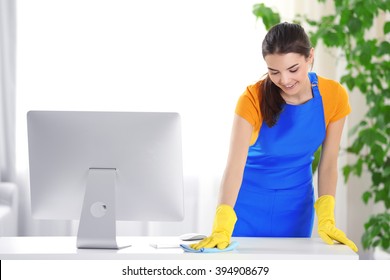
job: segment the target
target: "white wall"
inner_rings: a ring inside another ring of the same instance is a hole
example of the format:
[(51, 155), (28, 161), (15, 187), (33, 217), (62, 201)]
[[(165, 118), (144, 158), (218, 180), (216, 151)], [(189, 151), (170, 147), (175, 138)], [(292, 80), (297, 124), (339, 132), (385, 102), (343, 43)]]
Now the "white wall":
[[(26, 122), (26, 111), (35, 109), (58, 110), (148, 111), (178, 111), (182, 115), (185, 176), (197, 176), (201, 185), (200, 200), (206, 219), (211, 218), (210, 211), (214, 211), (216, 192), (226, 159), (232, 118), (236, 101), (247, 85), (256, 81), (265, 71), (260, 47), (265, 31), (252, 14), (252, 5), (258, 1), (226, 1), (152, 0), (148, 1), (106, 0), (37, 0), (33, 1), (19, 0), (18, 5), (17, 128), (17, 167), (19, 175), (19, 184), (23, 185), (22, 204), (29, 206)], [(67, 225), (30, 221), (28, 207), (21, 214), (21, 234), (39, 234), (42, 228), (54, 234), (63, 232)], [(206, 221), (204, 230), (209, 231), (210, 227)]]

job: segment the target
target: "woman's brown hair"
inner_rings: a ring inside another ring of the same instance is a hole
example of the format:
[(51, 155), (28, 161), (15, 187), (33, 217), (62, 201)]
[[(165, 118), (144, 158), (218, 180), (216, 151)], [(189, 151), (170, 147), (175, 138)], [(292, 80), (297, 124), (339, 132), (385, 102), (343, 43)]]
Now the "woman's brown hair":
[[(309, 39), (303, 28), (298, 24), (284, 22), (274, 26), (269, 30), (262, 43), (262, 54), (264, 59), (267, 55), (278, 54), (296, 53), (302, 55), (306, 58), (310, 57), (311, 44)], [(285, 102), (280, 93), (280, 89), (273, 83), (267, 74), (261, 88), (262, 92), (260, 106), (260, 108), (263, 119), (270, 128), (275, 125), (282, 110)]]

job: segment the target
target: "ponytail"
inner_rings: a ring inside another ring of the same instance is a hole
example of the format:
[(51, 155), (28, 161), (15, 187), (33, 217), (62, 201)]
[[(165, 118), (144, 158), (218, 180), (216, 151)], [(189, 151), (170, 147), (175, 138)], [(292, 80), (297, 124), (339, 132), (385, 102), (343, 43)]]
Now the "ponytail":
[(261, 90), (262, 92), (261, 96), (260, 109), (263, 119), (268, 126), (268, 127), (272, 127), (276, 124), (280, 114), (283, 109), (283, 105), (287, 102), (285, 102), (280, 93), (280, 89), (273, 83), (267, 74), (262, 84)]

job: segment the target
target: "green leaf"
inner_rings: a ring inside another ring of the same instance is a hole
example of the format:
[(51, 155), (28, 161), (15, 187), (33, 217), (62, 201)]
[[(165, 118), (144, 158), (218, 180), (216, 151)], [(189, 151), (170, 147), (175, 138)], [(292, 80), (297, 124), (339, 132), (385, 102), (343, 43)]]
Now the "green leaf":
[(347, 148), (348, 153), (359, 154), (362, 149), (363, 148), (365, 143), (363, 142), (361, 138), (357, 138), (350, 147)]
[(254, 15), (258, 18), (261, 18), (266, 29), (268, 30), (273, 26), (279, 23), (280, 23), (280, 17), (279, 13), (266, 6), (264, 3), (259, 3), (261, 4), (257, 4), (253, 5), (253, 9), (252, 11)]
[(386, 144), (387, 142), (387, 138), (378, 131), (377, 129), (371, 127), (362, 130), (359, 132), (359, 136), (360, 140), (364, 142), (366, 145), (371, 146), (372, 143), (377, 142), (378, 142)]
[(389, 224), (385, 222), (382, 227), (383, 227), (383, 228), (386, 232), (390, 232), (390, 225)]
[(386, 201), (387, 195), (387, 193), (385, 189), (383, 189), (375, 193), (375, 200), (374, 198), (375, 203), (379, 202), (380, 201)]
[[(376, 247), (380, 245), (381, 241), (380, 239), (376, 239), (372, 244), (372, 247)], [(373, 235), (375, 236), (372, 236), (372, 240), (373, 239), (377, 236)]]
[(343, 167), (344, 182), (347, 183), (349, 178), (350, 172), (351, 174), (352, 169), (350, 165), (347, 165)]
[(356, 163), (355, 166), (354, 173), (359, 177), (361, 176), (363, 168), (363, 164), (364, 162), (362, 158), (359, 158)]
[(377, 166), (377, 167), (381, 167), (384, 164), (385, 152), (381, 146), (375, 143), (371, 146), (371, 155), (372, 155), (375, 162)]
[(365, 44), (361, 45), (360, 46), (360, 54), (359, 58), (361, 63), (366, 66), (370, 66), (369, 65), (371, 62), (372, 53), (371, 49), (371, 45), (367, 42)]
[(369, 233), (365, 232), (362, 237), (362, 242), (363, 248), (367, 249), (368, 248), (371, 246), (371, 240), (372, 239), (368, 238), (368, 234)]
[(355, 86), (355, 81), (353, 77), (349, 75), (343, 75), (345, 76), (341, 77), (340, 81), (342, 84), (346, 84), (349, 90), (352, 91)]
[(390, 54), (390, 43), (386, 41), (382, 41), (377, 50), (377, 56), (381, 56), (385, 55)]
[(374, 186), (378, 186), (383, 182), (383, 178), (382, 173), (376, 172), (372, 172), (371, 179)]
[(385, 238), (383, 239), (382, 240), (382, 244), (381, 244), (383, 249), (386, 250), (388, 250), (390, 246), (390, 238)]
[(381, 229), (380, 225), (375, 225), (373, 228), (373, 229), (371, 233), (372, 237), (374, 237), (378, 235), (380, 233)]
[(388, 34), (390, 31), (390, 22), (389, 21), (385, 23), (384, 26), (384, 34)]
[(386, 11), (390, 11), (390, 1), (386, 0), (385, 1), (381, 0), (379, 1), (378, 2), (378, 8), (379, 6), (382, 10)]
[(342, 9), (341, 11), (340, 20), (339, 24), (343, 26), (347, 25), (348, 22), (351, 16), (352, 12), (350, 9)]
[(363, 193), (362, 198), (363, 202), (366, 204), (367, 204), (369, 200), (372, 196), (372, 193), (368, 191), (367, 191)]
[(355, 34), (361, 31), (362, 25), (362, 23), (360, 19), (355, 17), (351, 17), (347, 25), (349, 30), (351, 34)]
[(367, 126), (367, 124), (368, 124), (366, 120), (362, 120), (361, 122), (356, 125), (352, 127), (348, 133), (348, 136), (352, 136), (356, 134), (359, 129)]
[(385, 169), (384, 167), (383, 175), (385, 178), (389, 176), (390, 176), (390, 167), (386, 167)]
[(314, 154), (314, 159), (312, 163), (312, 173), (313, 175), (316, 171), (318, 167), (320, 159), (321, 153), (321, 149), (322, 151), (321, 145)]
[(328, 32), (324, 34), (322, 38), (325, 45), (329, 47), (335, 46), (339, 46), (343, 45), (344, 41), (343, 34), (335, 31), (333, 30), (329, 30)]

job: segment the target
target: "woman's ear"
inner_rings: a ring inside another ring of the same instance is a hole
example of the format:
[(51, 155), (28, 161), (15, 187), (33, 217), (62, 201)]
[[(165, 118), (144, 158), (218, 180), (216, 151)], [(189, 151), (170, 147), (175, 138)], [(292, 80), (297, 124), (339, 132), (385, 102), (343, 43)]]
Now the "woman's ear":
[(311, 48), (309, 56), (309, 63), (312, 64), (314, 63), (314, 48)]

